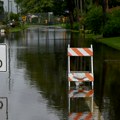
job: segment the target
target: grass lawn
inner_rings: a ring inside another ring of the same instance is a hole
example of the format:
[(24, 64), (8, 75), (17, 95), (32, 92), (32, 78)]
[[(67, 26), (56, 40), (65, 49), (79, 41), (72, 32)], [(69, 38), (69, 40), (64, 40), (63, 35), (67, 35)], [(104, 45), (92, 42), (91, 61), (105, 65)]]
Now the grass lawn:
[(107, 38), (103, 38), (102, 35), (86, 34), (85, 37), (85, 38), (89, 38), (95, 40), (93, 41), (99, 42), (105, 44), (110, 47), (120, 50), (120, 37), (113, 37)]
[(18, 27), (14, 27), (16, 28), (11, 28), (10, 27), (9, 32), (17, 32), (22, 30), (22, 28)]
[(102, 36), (102, 35), (89, 34), (85, 34), (85, 38), (91, 38), (95, 40), (103, 37)]
[(12, 26), (9, 30), (9, 32), (18, 32), (23, 30), (29, 27), (29, 25), (23, 25), (25, 26), (17, 27), (13, 27), (12, 29)]
[(113, 37), (109, 38), (102, 38), (98, 40), (95, 41), (100, 42), (107, 45), (116, 49), (119, 49), (120, 51), (120, 37)]

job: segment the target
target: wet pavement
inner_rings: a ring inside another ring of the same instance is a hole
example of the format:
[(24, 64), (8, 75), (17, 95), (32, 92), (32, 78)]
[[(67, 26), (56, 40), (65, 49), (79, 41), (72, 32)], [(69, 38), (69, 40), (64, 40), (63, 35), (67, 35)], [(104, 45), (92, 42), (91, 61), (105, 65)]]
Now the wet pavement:
[[(67, 46), (69, 43), (73, 46), (89, 46), (92, 42), (94, 50), (94, 75), (95, 79), (94, 88), (94, 100), (93, 104), (97, 107), (95, 114), (100, 120), (100, 116), (106, 120), (119, 120), (119, 100), (120, 92), (119, 86), (120, 60), (119, 56), (120, 52), (116, 50), (100, 44), (85, 40), (77, 33), (71, 34), (71, 32), (64, 29), (56, 28), (49, 28), (45, 26), (39, 26), (37, 27), (30, 28), (24, 31), (16, 33), (12, 33), (6, 36), (0, 37), (0, 43), (5, 43), (8, 45), (7, 68), (7, 72), (0, 72), (0, 97), (8, 97), (8, 120), (68, 120), (69, 107), (68, 106), (69, 101), (68, 97), (67, 66)], [(72, 100), (71, 109), (76, 111), (80, 111), (90, 110), (86, 104), (84, 104), (84, 99), (80, 102), (77, 100)], [(4, 111), (3, 118), (5, 114), (7, 119), (6, 109), (5, 107), (2, 112)], [(75, 106), (78, 102), (79, 107)], [(73, 59), (73, 62), (79, 61)], [(73, 70), (75, 67), (73, 65)], [(76, 65), (79, 66), (79, 64)]]

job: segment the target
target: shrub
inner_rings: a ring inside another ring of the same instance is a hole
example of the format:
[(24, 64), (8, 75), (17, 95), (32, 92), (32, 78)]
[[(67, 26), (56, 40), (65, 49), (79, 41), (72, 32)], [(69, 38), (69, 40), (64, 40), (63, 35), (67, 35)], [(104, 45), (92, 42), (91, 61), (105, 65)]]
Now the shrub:
[[(73, 30), (79, 30), (80, 28), (80, 24), (78, 22), (74, 22), (73, 26)], [(67, 23), (65, 27), (67, 29), (71, 29), (71, 25)]]
[(108, 20), (108, 21), (104, 28), (103, 33), (103, 37), (111, 37), (120, 36), (120, 23), (119, 19), (112, 18), (114, 19)]
[(68, 29), (72, 28), (71, 27), (69, 23), (66, 23), (66, 24), (65, 28)]
[(108, 21), (107, 21), (103, 31), (103, 37), (111, 37), (120, 36), (120, 10), (116, 10), (112, 11), (110, 14), (109, 12), (109, 16)]
[(77, 22), (76, 21), (73, 25), (73, 29), (75, 30), (79, 30), (80, 28), (80, 24)]
[(86, 28), (91, 30), (92, 32), (96, 34), (101, 32), (101, 28), (103, 21), (102, 17), (103, 19), (102, 7), (100, 6), (93, 6), (87, 14), (86, 13), (85, 26)]
[(10, 13), (10, 20), (14, 20), (13, 19), (16, 21), (20, 20), (19, 19), (19, 15), (14, 13)]

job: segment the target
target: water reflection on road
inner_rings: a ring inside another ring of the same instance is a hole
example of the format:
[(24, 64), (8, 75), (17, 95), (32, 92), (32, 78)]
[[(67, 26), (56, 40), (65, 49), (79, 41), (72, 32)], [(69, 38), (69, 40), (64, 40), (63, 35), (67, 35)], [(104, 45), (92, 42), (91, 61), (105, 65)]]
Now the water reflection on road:
[[(8, 97), (9, 104), (8, 105), (8, 116), (9, 120), (68, 120), (68, 99), (67, 76), (67, 47), (68, 43), (71, 43), (71, 46), (80, 47), (78, 46), (84, 47), (88, 47), (92, 43), (94, 51), (94, 73), (95, 77), (94, 96), (94, 102), (99, 108), (100, 114), (96, 112), (96, 116), (100, 119), (101, 114), (105, 120), (119, 120), (119, 115), (120, 103), (119, 105), (120, 97), (120, 83), (119, 79), (120, 67), (120, 55), (119, 57), (120, 52), (116, 50), (110, 48), (104, 45), (92, 42), (90, 40), (84, 40), (84, 36), (80, 36), (80, 34), (76, 33), (72, 34), (64, 29), (56, 28), (49, 28), (42, 26), (39, 27), (33, 27), (21, 32), (17, 33), (13, 33), (6, 36), (0, 38), (0, 42), (8, 44), (8, 71), (5, 73), (0, 73), (0, 97)], [(72, 104), (72, 109), (75, 110), (79, 108), (76, 105), (76, 101)]]
[(120, 72), (120, 51), (110, 48), (101, 44), (95, 44), (94, 50), (96, 51), (94, 56), (96, 57), (94, 58), (98, 58), (100, 59), (95, 59), (94, 64), (98, 66), (94, 66), (95, 72), (95, 80), (96, 78), (95, 85), (95, 96), (96, 102), (98, 105), (101, 112), (104, 117), (105, 120), (117, 120), (119, 119), (119, 115), (120, 107), (119, 101), (120, 101), (120, 80), (119, 76)]
[(66, 47), (70, 39), (70, 33), (68, 32), (64, 29), (48, 29), (45, 27), (41, 28), (37, 27), (34, 27), (20, 33), (14, 33), (9, 35), (8, 38), (4, 39), (4, 42), (8, 44), (9, 49), (8, 50), (8, 72), (6, 73), (0, 73), (1, 79), (3, 80), (0, 86), (1, 96), (7, 96), (9, 100), (9, 108), (8, 112), (9, 116), (9, 120), (62, 120), (67, 119), (67, 87), (66, 82), (67, 84), (66, 77), (67, 70), (66, 51)]

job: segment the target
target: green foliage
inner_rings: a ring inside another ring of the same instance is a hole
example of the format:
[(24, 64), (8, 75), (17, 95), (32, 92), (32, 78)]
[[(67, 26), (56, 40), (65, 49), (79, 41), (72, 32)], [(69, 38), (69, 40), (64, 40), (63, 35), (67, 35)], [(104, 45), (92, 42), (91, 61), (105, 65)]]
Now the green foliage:
[(14, 13), (10, 13), (10, 20), (14, 20), (13, 19), (16, 21), (20, 20), (19, 19), (19, 15)]
[(113, 48), (118, 49), (120, 50), (120, 37), (112, 37), (108, 38), (102, 38), (96, 41), (99, 42), (103, 43)]
[[(80, 30), (80, 24), (77, 22), (76, 21), (73, 25), (73, 30)], [(71, 27), (70, 23), (66, 23), (65, 28), (67, 29), (71, 29)]]
[(85, 22), (85, 27), (88, 29), (92, 30), (92, 32), (96, 34), (101, 32), (101, 28), (103, 20), (102, 17), (103, 19), (102, 15), (103, 17), (102, 11), (102, 7), (100, 6), (93, 6), (90, 10), (86, 15)]
[(23, 14), (28, 13), (33, 13), (48, 12), (52, 12), (52, 10), (55, 14), (59, 15), (63, 14), (66, 8), (66, 2), (61, 0), (57, 1), (59, 0), (48, 0), (50, 1), (46, 0), (15, 0), (15, 1), (18, 5), (20, 7), (21, 11)]
[(112, 19), (108, 21), (104, 28), (103, 33), (103, 37), (109, 37), (120, 36), (120, 20), (118, 19)]
[[(17, 3), (21, 10), (21, 13), (25, 14), (26, 13), (31, 13), (40, 12), (41, 11), (41, 7), (43, 6), (43, 4), (47, 1), (45, 0), (45, 2), (43, 0), (37, 1), (39, 0), (15, 0), (16, 4)], [(43, 2), (43, 3), (42, 4), (42, 2)]]
[(67, 22), (65, 28), (68, 29), (72, 28), (70, 27), (72, 26), (68, 23)]
[(110, 8), (118, 6), (120, 6), (120, 0), (109, 0), (109, 4), (108, 2)]
[(112, 9), (114, 10), (110, 13), (108, 14), (110, 14), (110, 18), (115, 17), (116, 19), (116, 17), (120, 19), (120, 8), (116, 8), (118, 9)]
[(109, 37), (120, 36), (120, 10), (116, 10), (112, 11), (109, 15), (109, 16), (108, 20), (104, 28), (103, 32), (103, 36), (105, 37)]
[(80, 28), (80, 24), (77, 22), (76, 21), (73, 25), (73, 29), (75, 30), (79, 30)]
[(53, 0), (53, 6), (52, 10), (54, 13), (54, 15), (65, 15), (66, 5), (66, 1), (60, 0)]
[(91, 0), (85, 0), (84, 7), (84, 12), (88, 12), (91, 8), (93, 4), (93, 1)]
[(74, 17), (74, 21), (79, 21), (79, 16), (80, 18), (81, 13), (80, 9), (76, 8), (75, 8), (73, 12)]

